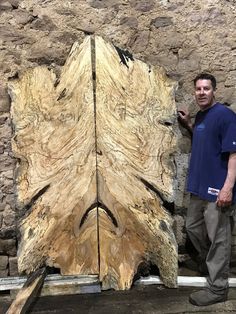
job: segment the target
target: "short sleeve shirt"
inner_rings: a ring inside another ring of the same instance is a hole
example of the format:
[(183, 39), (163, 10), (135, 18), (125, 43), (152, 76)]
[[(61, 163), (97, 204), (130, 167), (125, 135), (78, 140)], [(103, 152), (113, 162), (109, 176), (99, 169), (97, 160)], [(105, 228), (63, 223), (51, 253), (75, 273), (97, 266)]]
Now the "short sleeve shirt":
[[(214, 106), (204, 111), (199, 111), (196, 117), (193, 132), (193, 136), (192, 147), (188, 177), (187, 190), (203, 199), (214, 202), (215, 201), (220, 190), (223, 187), (227, 174), (229, 154), (232, 152), (236, 152), (236, 114), (229, 108), (217, 102)], [(233, 194), (233, 202), (236, 203), (236, 185), (235, 183)]]

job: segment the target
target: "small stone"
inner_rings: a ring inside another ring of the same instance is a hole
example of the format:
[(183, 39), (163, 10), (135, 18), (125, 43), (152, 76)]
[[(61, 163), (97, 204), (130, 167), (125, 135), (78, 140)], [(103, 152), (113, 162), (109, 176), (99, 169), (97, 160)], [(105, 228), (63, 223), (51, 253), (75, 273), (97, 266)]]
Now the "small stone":
[(134, 0), (132, 1), (131, 2), (131, 6), (135, 8), (138, 11), (144, 12), (148, 12), (152, 10), (154, 8), (155, 2), (152, 0), (147, 1), (145, 0)]
[(18, 261), (17, 257), (9, 257), (9, 275), (12, 276), (17, 276), (19, 275), (18, 268)]
[(33, 21), (34, 19), (34, 17), (26, 11), (24, 10), (18, 9), (20, 10), (14, 10), (14, 19), (17, 24), (22, 25), (26, 25), (28, 23)]
[[(15, 212), (14, 212), (11, 210), (7, 210), (7, 211), (5, 210), (3, 214), (3, 222), (4, 226), (14, 226), (15, 224)], [(7, 205), (7, 206), (11, 207), (8, 205)]]
[(1, 239), (0, 237), (0, 255), (2, 255), (4, 254), (12, 256), (16, 256), (16, 240), (12, 239)]
[(43, 31), (52, 31), (57, 30), (57, 27), (50, 18), (51, 17), (46, 16), (42, 16), (42, 18), (36, 18), (31, 24), (31, 28)]
[(0, 87), (0, 112), (9, 112), (10, 110), (10, 98), (7, 92), (7, 88), (5, 87)]
[(121, 18), (120, 23), (120, 25), (125, 25), (131, 28), (137, 28), (138, 26), (138, 22), (137, 18), (130, 16), (132, 17), (125, 17)]
[(236, 82), (236, 70), (232, 71), (229, 72), (225, 82), (225, 87), (232, 87), (234, 86), (235, 88)]
[(93, 0), (89, 1), (90, 6), (97, 9), (102, 9), (111, 7), (119, 4), (122, 1), (116, 0), (108, 0), (104, 1), (104, 0), (103, 1), (99, 0)]
[(5, 199), (6, 203), (10, 205), (12, 207), (10, 208), (14, 208), (15, 207), (16, 199), (15, 200), (16, 196), (15, 194), (7, 194), (9, 195), (5, 195)]
[(4, 153), (4, 149), (5, 149), (4, 145), (0, 145), (0, 154), (3, 154)]
[(2, 125), (6, 123), (7, 121), (7, 116), (0, 116), (0, 125)]
[[(0, 229), (0, 240), (12, 239), (16, 237), (16, 230), (15, 226), (10, 226), (12, 227), (6, 227), (8, 228), (5, 227)], [(15, 254), (14, 255), (14, 250), (10, 250), (10, 252), (12, 252), (12, 254), (8, 254), (14, 256)], [(1, 253), (1, 248), (0, 249), (0, 255)], [(1, 246), (1, 243), (0, 245)]]
[(157, 28), (166, 27), (172, 25), (173, 25), (172, 18), (170, 17), (158, 17), (156, 18), (151, 21), (151, 25), (155, 26)]
[(0, 12), (10, 10), (12, 10), (12, 6), (10, 2), (8, 1), (2, 1), (0, 4)]
[(13, 178), (13, 169), (9, 169), (11, 170), (8, 170), (4, 172), (3, 171), (3, 176), (7, 179), (8, 179), (12, 180)]
[(0, 278), (3, 278), (8, 276), (8, 269), (1, 271), (0, 272)]
[(0, 271), (6, 270), (8, 265), (8, 256), (0, 256)]
[(144, 31), (137, 33), (130, 39), (130, 43), (129, 44), (132, 48), (135, 53), (141, 52), (145, 50), (148, 45), (149, 41), (149, 31)]
[(13, 185), (12, 181), (11, 183), (9, 183), (2, 188), (3, 193), (9, 194), (13, 194), (14, 192)]
[(14, 9), (18, 8), (20, 0), (9, 0), (9, 1)]

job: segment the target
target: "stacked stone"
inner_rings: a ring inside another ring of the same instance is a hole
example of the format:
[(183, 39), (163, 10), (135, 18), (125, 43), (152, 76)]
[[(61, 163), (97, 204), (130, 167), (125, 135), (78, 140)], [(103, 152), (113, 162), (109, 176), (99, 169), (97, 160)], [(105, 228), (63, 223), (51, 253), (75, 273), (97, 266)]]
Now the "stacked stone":
[(0, 194), (0, 276), (3, 277), (9, 275), (17, 275), (16, 250), (16, 242), (15, 219), (16, 212), (15, 211), (15, 201), (13, 183), (13, 175), (15, 163), (11, 150), (11, 139), (12, 133), (10, 115), (9, 111), (10, 107), (10, 101), (6, 91), (1, 88), (0, 91), (0, 135), (1, 133), (0, 142), (0, 189), (1, 187)]
[[(0, 276), (13, 274), (16, 252), (15, 197), (13, 184), (14, 160), (11, 155), (11, 147), (10, 142), (11, 134), (10, 105), (7, 89), (8, 80), (16, 77), (27, 68), (44, 65), (58, 73), (66, 58), (74, 41), (82, 42), (86, 35), (94, 33), (102, 36), (111, 41), (117, 46), (133, 53), (135, 57), (152, 64), (163, 66), (166, 70), (168, 75), (179, 82), (179, 88), (176, 94), (177, 107), (188, 107), (192, 115), (196, 113), (196, 108), (192, 93), (192, 80), (199, 72), (208, 71), (215, 75), (218, 82), (217, 99), (230, 104), (232, 109), (236, 110), (236, 40), (236, 11), (235, 0), (191, 0), (187, 1), (181, 0), (108, 0), (104, 1), (96, 0), (71, 0), (67, 1), (53, 0), (49, 1), (39, 0), (5, 0), (0, 2), (0, 75), (1, 79), (0, 94), (0, 267)], [(182, 130), (182, 136), (179, 142), (179, 153), (176, 159), (178, 166), (178, 176), (176, 206), (176, 226), (181, 247), (184, 240), (181, 235), (184, 216), (188, 202), (188, 198), (184, 192), (190, 142), (186, 131)], [(236, 259), (236, 229), (232, 241), (233, 260)]]

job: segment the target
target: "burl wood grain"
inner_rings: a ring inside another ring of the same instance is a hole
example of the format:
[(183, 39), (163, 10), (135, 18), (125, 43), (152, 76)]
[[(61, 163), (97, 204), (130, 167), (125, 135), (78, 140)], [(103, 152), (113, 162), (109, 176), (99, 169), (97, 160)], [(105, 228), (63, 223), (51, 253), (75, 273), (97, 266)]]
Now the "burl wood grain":
[(88, 36), (81, 45), (74, 44), (59, 78), (44, 66), (30, 69), (23, 73), (17, 81), (10, 82), (9, 87), (12, 103), (12, 116), (15, 132), (12, 142), (13, 150), (18, 159), (17, 184), (18, 209), (22, 216), (19, 220), (19, 228), (21, 236), (18, 252), (19, 271), (30, 273), (44, 264), (60, 268), (62, 274), (99, 274), (104, 288), (129, 289), (140, 262), (150, 261), (158, 266), (164, 283), (171, 287), (176, 286), (177, 270), (177, 247), (172, 228), (172, 217), (162, 205), (174, 201), (174, 187), (175, 167), (173, 157), (176, 147), (177, 133), (176, 109), (174, 99), (175, 84), (166, 76), (163, 69), (150, 66), (121, 51), (99, 37), (92, 39)]

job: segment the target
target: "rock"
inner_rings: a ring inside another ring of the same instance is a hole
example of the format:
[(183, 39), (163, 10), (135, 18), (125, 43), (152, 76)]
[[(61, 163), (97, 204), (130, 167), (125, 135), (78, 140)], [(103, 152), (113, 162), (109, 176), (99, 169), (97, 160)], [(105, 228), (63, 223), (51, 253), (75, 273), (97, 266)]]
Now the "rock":
[(34, 19), (33, 15), (28, 12), (28, 11), (20, 9), (16, 10), (14, 10), (14, 14), (13, 16), (15, 24), (22, 25), (26, 25), (28, 23), (32, 22)]
[[(15, 256), (16, 254), (16, 240), (12, 239), (1, 239), (0, 237), (0, 255), (6, 254), (10, 256)], [(2, 233), (2, 230), (1, 231)]]
[(227, 76), (225, 83), (225, 87), (235, 87), (236, 85), (236, 70), (232, 71), (230, 71)]
[(0, 154), (3, 154), (4, 153), (4, 149), (5, 149), (4, 145), (0, 145)]
[[(7, 121), (7, 116), (3, 115), (4, 116), (0, 116), (0, 128), (2, 124), (3, 126)], [(3, 131), (3, 133), (4, 133), (4, 132)]]
[(15, 226), (10, 226), (12, 227), (5, 227), (0, 230), (0, 239), (4, 240), (7, 239), (15, 239), (16, 235), (16, 230)]
[(13, 169), (9, 169), (11, 170), (8, 170), (3, 173), (3, 177), (7, 179), (12, 180), (13, 178)]
[(123, 2), (124, 1), (114, 0), (104, 0), (106, 1), (102, 0), (103, 1), (99, 0), (90, 0), (89, 3), (91, 7), (98, 9), (102, 9), (111, 7), (119, 4)]
[(124, 17), (120, 19), (120, 25), (124, 25), (128, 26), (132, 28), (137, 28), (138, 26), (138, 22), (137, 18), (131, 16), (129, 17)]
[(173, 228), (176, 238), (178, 245), (182, 245), (183, 246), (185, 242), (186, 236), (186, 235), (184, 231), (185, 221), (184, 217), (179, 215), (175, 215), (174, 217), (174, 221)]
[(140, 32), (136, 32), (136, 33), (130, 40), (129, 45), (131, 48), (135, 53), (139, 53), (143, 51), (147, 48), (149, 41), (149, 31), (144, 31)]
[(9, 257), (9, 275), (12, 276), (18, 276), (19, 274), (18, 270), (18, 266), (17, 257)]
[(155, 4), (153, 0), (145, 1), (147, 0), (132, 0), (131, 2), (131, 6), (132, 6), (138, 11), (144, 12), (148, 12), (152, 10), (153, 9)]
[[(70, 32), (64, 32), (56, 38), (56, 40), (63, 43), (64, 44), (72, 45), (76, 40), (77, 42), (77, 36), (74, 34)], [(85, 31), (86, 33), (86, 30)], [(89, 34), (89, 31), (88, 32)]]
[(20, 1), (21, 0), (9, 0), (9, 1), (14, 9), (18, 8)]
[(9, 112), (10, 108), (10, 98), (7, 92), (7, 87), (0, 86), (0, 112)]
[(52, 31), (57, 30), (57, 26), (56, 25), (49, 16), (44, 15), (42, 18), (37, 18), (31, 23), (30, 28), (43, 31)]
[(6, 269), (8, 265), (8, 256), (6, 256), (2, 255), (1, 257), (0, 255), (0, 271), (2, 271)]
[(7, 227), (11, 226), (15, 226), (15, 212), (11, 210), (11, 209), (9, 205), (7, 205), (3, 214), (3, 225)]
[(164, 27), (168, 26), (173, 25), (172, 18), (170, 17), (158, 17), (156, 18), (151, 21), (151, 25), (152, 25), (157, 28)]
[(0, 255), (0, 277), (6, 277), (8, 274), (8, 256)]
[(3, 1), (5, 0), (1, 1), (0, 6), (0, 14), (4, 11), (12, 10), (12, 6), (10, 2), (8, 1)]

